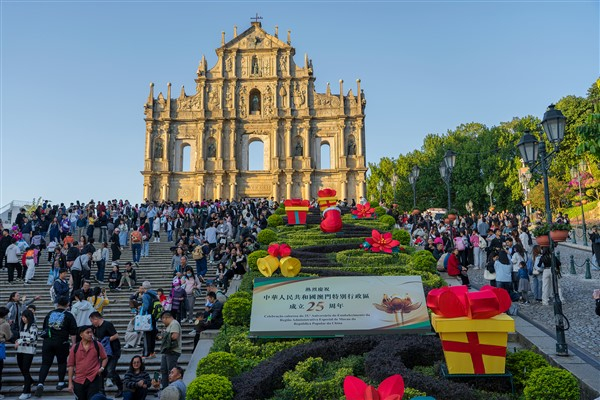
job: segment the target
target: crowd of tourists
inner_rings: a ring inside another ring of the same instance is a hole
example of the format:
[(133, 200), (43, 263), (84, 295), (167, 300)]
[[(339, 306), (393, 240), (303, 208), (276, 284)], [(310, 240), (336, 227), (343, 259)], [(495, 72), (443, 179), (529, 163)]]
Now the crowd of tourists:
[[(42, 397), (47, 376), (56, 357), (58, 378), (57, 390), (69, 389), (80, 400), (103, 400), (106, 387), (116, 386), (116, 397), (144, 400), (152, 388), (159, 390), (162, 399), (185, 399), (185, 386), (182, 381), (183, 371), (178, 363), (182, 350), (182, 325), (189, 324), (196, 345), (203, 330), (220, 328), (223, 322), (222, 309), (230, 283), (246, 273), (246, 256), (259, 247), (255, 237), (267, 224), (267, 218), (279, 205), (274, 199), (237, 201), (169, 202), (146, 202), (133, 205), (127, 201), (90, 202), (53, 205), (45, 202), (34, 210), (21, 210), (12, 226), (3, 226), (0, 241), (0, 266), (9, 285), (29, 285), (34, 280), (44, 280), (50, 287), (50, 299), (54, 307), (40, 322), (36, 320), (36, 302), (44, 301), (39, 295), (29, 300), (15, 289), (5, 307), (0, 307), (0, 394), (6, 347), (15, 346), (18, 366), (24, 378), (23, 391), (19, 398)], [(153, 242), (171, 241), (172, 260), (165, 268), (172, 272), (173, 279), (167, 287), (155, 287), (150, 280), (139, 282), (137, 276)], [(125, 332), (118, 332), (104, 314), (110, 303), (109, 291), (132, 290), (129, 300), (132, 317)], [(132, 358), (127, 372), (122, 378), (115, 370), (123, 351), (128, 350), (141, 351), (142, 355)], [(145, 361), (155, 357), (159, 351), (161, 359), (161, 373), (151, 378), (145, 370)], [(36, 381), (30, 371), (38, 342), (42, 340), (42, 365)], [(40, 278), (39, 266), (44, 257), (50, 266), (48, 276)], [(206, 279), (209, 263), (217, 270), (215, 280)], [(121, 260), (124, 248), (131, 248), (132, 260)], [(204, 304), (195, 307), (199, 297)]]

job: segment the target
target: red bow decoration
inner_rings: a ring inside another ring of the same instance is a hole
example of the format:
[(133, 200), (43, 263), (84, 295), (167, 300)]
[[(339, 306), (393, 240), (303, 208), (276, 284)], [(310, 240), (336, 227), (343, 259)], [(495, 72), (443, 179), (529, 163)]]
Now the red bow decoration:
[(318, 197), (335, 197), (337, 193), (336, 190), (330, 188), (326, 188), (318, 191)]
[(367, 384), (359, 378), (352, 376), (347, 376), (344, 381), (344, 393), (346, 397), (346, 400), (402, 400), (405, 388), (403, 379), (401, 375), (395, 374), (383, 380), (377, 389)]
[(297, 199), (288, 199), (284, 201), (284, 206), (287, 207), (299, 206), (303, 206), (307, 207), (310, 206), (310, 202), (309, 200)]
[(508, 291), (487, 285), (482, 287), (479, 292), (468, 292), (467, 286), (458, 286), (446, 287), (431, 290), (427, 297), (427, 305), (434, 314), (447, 318), (466, 317), (473, 319), (488, 319), (504, 312), (510, 308), (511, 300)]
[(281, 243), (283, 244), (272, 244), (268, 247), (267, 251), (271, 256), (276, 257), (286, 257), (290, 256), (291, 252), (291, 247), (287, 244), (285, 243)]

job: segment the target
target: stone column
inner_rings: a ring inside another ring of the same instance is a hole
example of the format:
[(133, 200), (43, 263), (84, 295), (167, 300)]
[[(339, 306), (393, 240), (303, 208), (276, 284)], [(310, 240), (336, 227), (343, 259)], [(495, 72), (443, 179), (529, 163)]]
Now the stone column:
[(234, 177), (230, 175), (230, 180), (229, 185), (230, 183), (229, 192), (229, 200), (231, 201), (236, 198), (237, 194), (236, 193), (236, 187), (237, 183), (236, 182), (235, 177)]
[(344, 199), (347, 198), (347, 180), (342, 180), (340, 183), (340, 199)]
[(311, 182), (309, 181), (304, 181), (304, 188), (303, 199), (307, 199), (310, 200), (310, 190)]
[(290, 199), (292, 196), (292, 183), (293, 183), (291, 175), (287, 175), (286, 178), (286, 199)]

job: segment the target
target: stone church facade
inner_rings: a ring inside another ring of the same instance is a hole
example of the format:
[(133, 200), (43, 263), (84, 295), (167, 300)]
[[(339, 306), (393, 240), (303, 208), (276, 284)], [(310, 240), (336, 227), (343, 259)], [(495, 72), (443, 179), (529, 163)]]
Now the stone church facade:
[[(250, 28), (238, 35), (234, 28), (234, 38), (226, 43), (222, 32), (221, 47), (216, 49), (218, 62), (209, 70), (204, 55), (196, 73), (196, 93), (188, 96), (182, 86), (179, 97), (171, 98), (171, 84), (168, 84), (166, 98), (161, 91), (155, 99), (153, 83), (145, 108), (146, 135), (144, 172), (144, 197), (153, 200), (167, 200), (238, 199), (243, 197), (316, 198), (318, 190), (327, 187), (336, 189), (339, 198), (358, 199), (365, 194), (365, 98), (358, 79), (356, 95), (350, 89), (345, 96), (341, 79), (338, 94), (332, 94), (328, 83), (326, 93), (315, 93), (312, 61), (305, 55), (303, 67), (296, 65), (289, 30), (286, 43), (278, 38), (277, 27), (273, 36), (262, 30), (260, 22), (253, 22)], [(264, 170), (249, 170), (249, 145), (255, 141), (262, 141), (264, 151)], [(330, 166), (321, 163), (322, 145), (329, 149)], [(185, 152), (189, 152), (190, 165), (183, 165)]]

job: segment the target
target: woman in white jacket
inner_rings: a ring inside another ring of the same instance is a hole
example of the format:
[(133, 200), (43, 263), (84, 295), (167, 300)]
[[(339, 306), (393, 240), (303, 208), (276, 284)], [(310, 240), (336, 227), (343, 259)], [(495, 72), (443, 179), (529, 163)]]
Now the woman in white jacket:
[(21, 317), (21, 328), (19, 338), (15, 343), (17, 364), (24, 378), (23, 393), (19, 396), (19, 400), (29, 399), (31, 396), (31, 387), (33, 380), (30, 371), (33, 359), (36, 352), (36, 348), (38, 331), (33, 313), (29, 310), (23, 310)]

